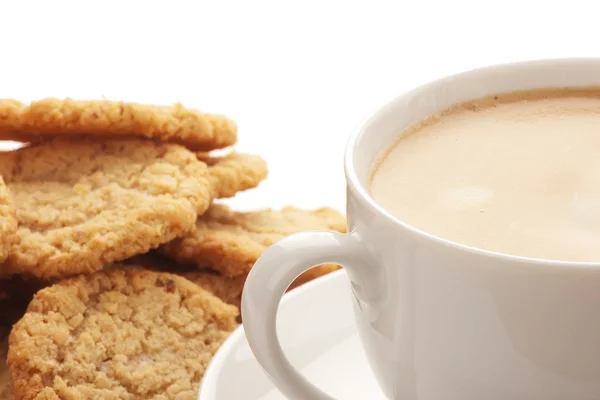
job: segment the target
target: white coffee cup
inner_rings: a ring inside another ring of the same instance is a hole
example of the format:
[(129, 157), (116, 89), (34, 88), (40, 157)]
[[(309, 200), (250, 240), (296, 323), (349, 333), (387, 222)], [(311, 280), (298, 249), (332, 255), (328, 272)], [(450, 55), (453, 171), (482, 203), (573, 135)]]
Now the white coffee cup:
[(396, 98), (365, 122), (350, 138), (345, 157), (347, 188), (347, 213), (349, 233), (309, 232), (292, 235), (270, 247), (257, 262), (247, 280), (243, 294), (242, 312), (246, 335), (256, 357), (276, 386), (291, 400), (333, 399), (310, 383), (293, 368), (284, 355), (277, 337), (275, 320), (278, 304), (288, 285), (302, 272), (316, 264), (337, 263), (345, 267), (352, 286), (356, 325), (370, 365), (384, 393), (389, 399), (418, 400), (600, 400), (600, 263), (546, 261), (491, 252), (460, 245), (416, 229), (391, 215), (375, 203), (366, 190), (372, 163), (406, 127), (454, 104), (503, 92), (552, 87), (600, 86), (600, 58), (533, 61), (478, 69), (435, 81)]

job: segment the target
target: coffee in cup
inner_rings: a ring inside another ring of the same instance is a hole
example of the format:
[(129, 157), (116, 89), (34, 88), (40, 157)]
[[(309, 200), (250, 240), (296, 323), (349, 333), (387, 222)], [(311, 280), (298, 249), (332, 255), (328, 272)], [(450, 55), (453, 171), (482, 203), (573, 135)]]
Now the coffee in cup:
[(368, 189), (375, 201), (397, 218), (423, 231), (467, 246), (519, 256), (566, 261), (600, 261), (600, 88), (567, 88), (521, 91), (496, 95), (456, 105), (408, 127), (376, 163)]

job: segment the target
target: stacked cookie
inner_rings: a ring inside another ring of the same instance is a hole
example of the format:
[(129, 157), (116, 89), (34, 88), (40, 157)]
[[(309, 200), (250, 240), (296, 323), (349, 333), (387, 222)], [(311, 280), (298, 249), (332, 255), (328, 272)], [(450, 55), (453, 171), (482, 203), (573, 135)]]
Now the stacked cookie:
[[(0, 364), (0, 399), (196, 399), (201, 378), (213, 354), (240, 322), (239, 308), (243, 284), (255, 261), (269, 245), (294, 232), (318, 229), (345, 231), (344, 217), (333, 209), (303, 210), (292, 207), (241, 213), (233, 211), (217, 201), (255, 187), (267, 176), (267, 165), (259, 156), (239, 153), (234, 150), (223, 156), (213, 156), (210, 151), (232, 147), (237, 141), (237, 124), (223, 116), (190, 110), (180, 105), (158, 106), (106, 101), (82, 101), (48, 99), (26, 105), (15, 101), (0, 101), (0, 139), (26, 143), (22, 148), (0, 153), (0, 355), (8, 364)], [(319, 266), (300, 276), (291, 288), (334, 270), (338, 266)]]

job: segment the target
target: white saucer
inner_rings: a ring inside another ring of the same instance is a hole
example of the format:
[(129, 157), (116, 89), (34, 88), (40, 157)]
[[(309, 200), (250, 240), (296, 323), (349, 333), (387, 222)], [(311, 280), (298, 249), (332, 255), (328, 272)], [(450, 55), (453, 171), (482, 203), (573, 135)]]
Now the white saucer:
[[(368, 365), (355, 328), (348, 280), (344, 271), (340, 270), (306, 284), (285, 295), (279, 308), (278, 317), (278, 331), (283, 348), (291, 363), (297, 368), (312, 382), (333, 397), (341, 399), (385, 399), (382, 394)], [(200, 391), (199, 400), (284, 400), (285, 398), (274, 386), (264, 373), (251, 352), (242, 327), (239, 327), (226, 341), (212, 360), (204, 376)]]

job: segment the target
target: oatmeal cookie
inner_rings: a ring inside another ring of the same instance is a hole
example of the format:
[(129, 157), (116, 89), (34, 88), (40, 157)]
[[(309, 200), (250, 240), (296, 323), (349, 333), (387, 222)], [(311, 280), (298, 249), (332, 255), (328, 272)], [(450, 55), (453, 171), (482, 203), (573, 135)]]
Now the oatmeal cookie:
[(268, 173), (267, 163), (260, 156), (234, 152), (221, 157), (212, 157), (204, 153), (197, 153), (198, 158), (209, 166), (209, 173), (212, 190), (212, 194), (214, 198), (227, 198), (232, 197), (238, 192), (256, 187), (263, 180), (267, 177)]
[(8, 367), (6, 361), (8, 350), (8, 338), (9, 328), (3, 325), (0, 329), (0, 399), (5, 400), (14, 400), (13, 387), (10, 379)]
[[(156, 252), (151, 252), (146, 254), (137, 256), (124, 261), (122, 264), (132, 267), (142, 267), (154, 271), (167, 272), (182, 276), (218, 297), (224, 302), (235, 306), (239, 309), (241, 305), (241, 298), (247, 274), (234, 277), (229, 277), (222, 274), (209, 268), (199, 268), (195, 265), (191, 264), (181, 264), (176, 261)], [(290, 286), (288, 291), (319, 277), (339, 269), (339, 265), (327, 264), (314, 267), (300, 275)]]
[(211, 187), (206, 164), (198, 160), (195, 154), (181, 146), (142, 140), (119, 140), (101, 141), (64, 139), (22, 148), (15, 151), (0, 153), (0, 171), (15, 200), (19, 225), (17, 230), (18, 242), (13, 245), (3, 267), (4, 272), (24, 274), (44, 279), (61, 277), (100, 270), (106, 264), (124, 259), (149, 250), (193, 230), (197, 216), (207, 209), (211, 201)]
[(132, 268), (142, 268), (153, 271), (172, 273), (183, 277), (187, 279), (213, 294), (226, 303), (236, 306), (239, 310), (242, 291), (246, 276), (241, 276), (232, 278), (224, 276), (216, 271), (207, 268), (201, 269), (192, 264), (180, 264), (174, 260), (155, 252), (150, 252), (145, 254), (133, 257), (122, 262), (123, 265)]
[(99, 100), (86, 101), (80, 100), (48, 98), (33, 102), (29, 105), (13, 100), (0, 100), (0, 139), (34, 143), (57, 137), (99, 137), (103, 139), (140, 137), (165, 142), (181, 144), (193, 150), (208, 150), (229, 147), (237, 141), (237, 124), (221, 115), (204, 113), (184, 107), (180, 104), (165, 106), (131, 103), (121, 101)]
[(20, 400), (45, 399), (87, 399), (120, 400), (169, 399), (196, 400), (200, 381), (211, 358), (222, 343), (236, 327), (237, 309), (223, 302), (198, 286), (179, 276), (133, 268), (117, 268), (89, 275), (68, 279), (38, 292), (24, 316), (14, 327), (10, 335), (8, 362), (16, 396)]
[[(194, 283), (207, 290), (227, 303), (235, 306), (241, 310), (241, 302), (243, 289), (246, 281), (247, 275), (242, 275), (234, 277), (229, 277), (210, 269), (201, 269), (201, 270), (185, 272), (179, 274)], [(341, 267), (331, 264), (327, 264), (314, 267), (300, 275), (290, 286), (287, 291), (292, 290), (310, 281), (337, 270)]]
[[(3, 262), (7, 257), (11, 246), (16, 242), (17, 238), (16, 234), (17, 228), (17, 221), (13, 197), (6, 185), (2, 176), (0, 176), (0, 262)], [(2, 268), (0, 265), (0, 276), (2, 276)]]
[(179, 274), (182, 276), (206, 290), (210, 292), (217, 297), (226, 303), (236, 306), (239, 310), (241, 307), (241, 297), (246, 277), (247, 276), (229, 277), (225, 276), (213, 270), (207, 269), (187, 272)]
[(344, 233), (346, 229), (345, 217), (329, 207), (313, 210), (303, 210), (292, 207), (285, 207), (281, 211), (267, 210), (248, 212), (233, 212), (223, 204), (213, 204), (206, 213), (198, 218), (195, 230), (184, 237), (176, 239), (160, 247), (161, 253), (182, 263), (192, 263), (201, 268), (209, 267), (229, 277), (247, 275), (254, 264), (264, 250), (277, 241), (293, 233), (309, 230), (333, 230)]

